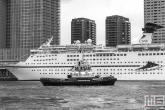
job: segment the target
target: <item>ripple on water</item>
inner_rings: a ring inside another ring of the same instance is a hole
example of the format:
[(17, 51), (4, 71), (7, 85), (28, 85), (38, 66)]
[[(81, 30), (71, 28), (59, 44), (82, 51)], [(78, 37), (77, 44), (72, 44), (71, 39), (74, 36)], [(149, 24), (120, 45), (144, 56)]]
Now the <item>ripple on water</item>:
[(50, 87), (46, 87), (42, 86), (40, 82), (14, 82), (10, 83), (10, 82), (5, 83), (5, 82), (0, 83), (0, 107), (3, 108), (27, 109), (41, 109), (50, 110), (48, 109), (55, 110), (94, 110), (103, 110), (101, 109), (108, 110), (141, 110), (143, 109), (144, 101), (144, 95), (152, 94), (156, 94), (160, 95), (157, 93), (163, 94), (165, 90), (164, 83), (160, 82), (126, 82), (122, 82), (118, 81), (115, 85), (116, 86), (62, 86), (56, 87), (54, 86)]
[(0, 106), (3, 107), (18, 108), (28, 108), (29, 106), (33, 108), (38, 108), (53, 107), (61, 107), (61, 104), (67, 103), (69, 102), (61, 98), (56, 97), (52, 97), (38, 96), (29, 96), (25, 97), (11, 96), (6, 96), (4, 97), (0, 97)]

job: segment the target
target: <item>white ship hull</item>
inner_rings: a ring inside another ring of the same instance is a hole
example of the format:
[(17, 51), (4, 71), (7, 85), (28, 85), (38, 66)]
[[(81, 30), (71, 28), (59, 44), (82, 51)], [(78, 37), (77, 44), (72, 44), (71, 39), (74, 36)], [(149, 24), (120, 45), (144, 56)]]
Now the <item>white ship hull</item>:
[[(98, 55), (97, 57), (98, 53), (84, 53), (85, 58), (89, 63), (92, 67), (92, 71), (97, 75), (105, 76), (110, 75), (112, 75), (119, 80), (165, 80), (165, 66), (164, 68), (165, 62), (165, 51), (148, 51), (142, 52), (138, 51), (140, 52), (113, 52), (115, 53), (110, 52), (99, 53), (99, 57)], [(67, 78), (67, 76), (72, 72), (70, 71), (69, 71), (76, 61), (73, 59), (78, 60), (81, 58), (81, 53), (77, 53), (73, 54), (59, 54), (58, 53), (56, 57), (50, 57), (49, 53), (48, 55), (47, 55), (49, 59), (58, 59), (55, 62), (54, 60), (46, 61), (47, 63), (42, 62), (44, 61), (36, 61), (35, 65), (34, 61), (28, 61), (19, 63), (16, 65), (7, 67), (8, 70), (15, 75), (18, 79), (19, 80), (40, 80), (41, 77), (56, 78)], [(148, 62), (153, 62), (158, 65), (151, 67), (144, 67), (147, 63)], [(75, 55), (79, 57), (67, 57), (67, 55), (71, 55), (73, 56)], [(45, 54), (40, 54), (40, 56), (45, 56)], [(68, 59), (72, 59), (73, 61), (68, 61)], [(36, 58), (33, 59), (37, 59), (37, 56), (32, 56)], [(114, 54), (113, 55), (115, 54), (115, 56), (111, 56), (110, 55)], [(110, 56), (104, 56), (104, 55), (108, 55), (107, 54)], [(140, 69), (142, 67), (146, 68)]]

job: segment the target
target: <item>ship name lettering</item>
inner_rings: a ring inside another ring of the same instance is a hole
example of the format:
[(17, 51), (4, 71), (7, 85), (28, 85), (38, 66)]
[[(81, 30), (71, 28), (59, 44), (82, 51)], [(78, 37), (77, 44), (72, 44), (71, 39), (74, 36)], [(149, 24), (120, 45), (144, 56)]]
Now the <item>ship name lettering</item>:
[(141, 42), (148, 42), (148, 40), (141, 40)]

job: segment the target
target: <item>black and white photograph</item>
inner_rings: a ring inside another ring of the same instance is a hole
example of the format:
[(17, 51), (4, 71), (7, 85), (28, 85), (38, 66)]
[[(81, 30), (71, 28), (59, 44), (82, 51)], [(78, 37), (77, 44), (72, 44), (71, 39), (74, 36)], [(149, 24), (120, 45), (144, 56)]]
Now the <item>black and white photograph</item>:
[(165, 0), (0, 0), (0, 110), (165, 110)]

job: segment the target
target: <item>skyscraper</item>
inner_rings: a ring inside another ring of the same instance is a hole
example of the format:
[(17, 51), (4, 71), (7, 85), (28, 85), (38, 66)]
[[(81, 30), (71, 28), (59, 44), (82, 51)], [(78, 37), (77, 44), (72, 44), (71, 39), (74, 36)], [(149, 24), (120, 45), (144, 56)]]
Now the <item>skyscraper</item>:
[(110, 16), (106, 17), (106, 40), (105, 42), (106, 46), (112, 46), (114, 47), (120, 44), (129, 44), (131, 43), (130, 28), (131, 30), (130, 26), (131, 28), (130, 24), (129, 19), (122, 16), (116, 15), (112, 16)]
[[(148, 23), (148, 22), (157, 24), (165, 27), (165, 0), (144, 0), (144, 24)], [(165, 28), (162, 28), (160, 29), (155, 32), (154, 33), (152, 43), (165, 43)]]
[[(42, 44), (46, 42), (48, 38), (54, 37), (52, 44), (56, 44), (59, 45), (60, 43), (60, 0), (0, 0), (0, 57), (1, 63), (4, 61), (15, 61), (24, 60), (28, 58), (30, 53), (30, 49), (33, 48), (37, 48)], [(13, 75), (8, 71), (4, 69), (0, 69), (0, 76), (3, 77), (13, 77)]]
[(92, 41), (92, 44), (96, 45), (96, 25), (94, 20), (92, 20), (85, 18), (75, 18), (77, 19), (72, 19), (71, 26), (71, 43), (75, 43), (73, 42), (79, 40), (83, 43), (86, 43), (84, 42), (88, 40), (89, 39), (93, 40)]
[(0, 48), (5, 48), (6, 46), (6, 0), (0, 0)]
[(59, 45), (60, 43), (60, 0), (6, 0), (7, 3), (6, 8), (6, 47), (9, 48), (36, 48), (40, 46), (42, 44), (47, 41), (48, 38), (54, 37), (52, 43), (55, 44)]

